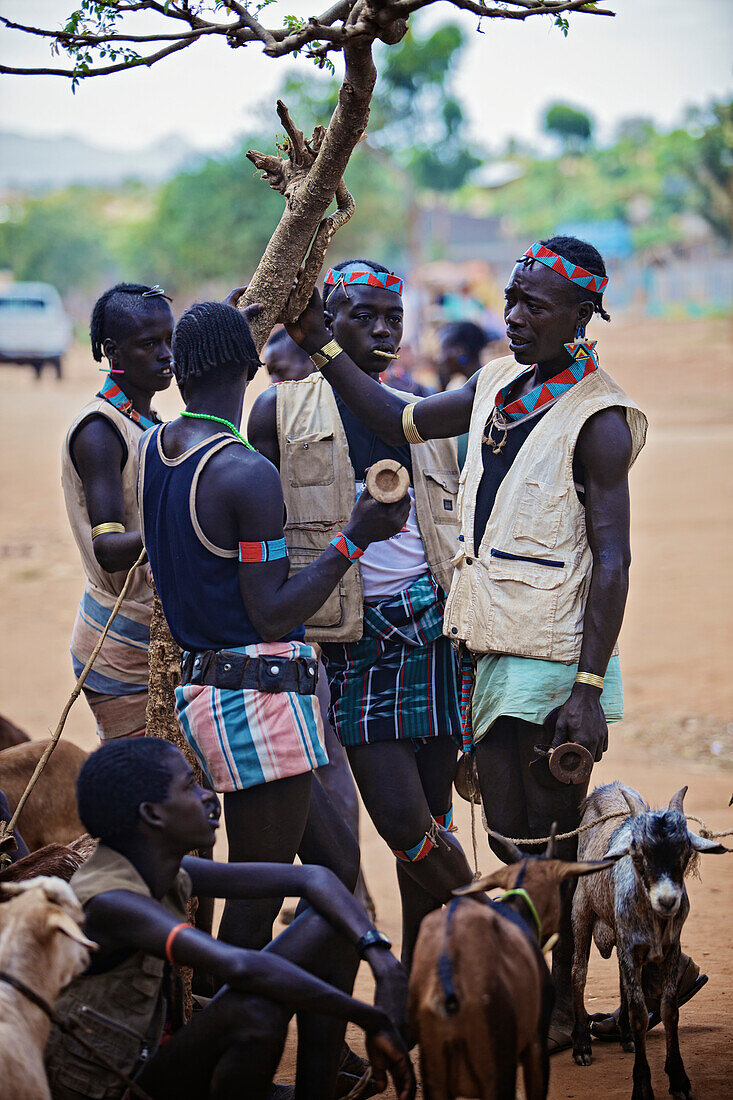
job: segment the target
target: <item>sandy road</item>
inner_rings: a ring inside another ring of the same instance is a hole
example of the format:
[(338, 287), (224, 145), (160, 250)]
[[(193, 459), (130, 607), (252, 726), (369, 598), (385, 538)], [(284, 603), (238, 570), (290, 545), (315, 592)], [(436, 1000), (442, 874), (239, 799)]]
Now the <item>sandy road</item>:
[[(733, 828), (733, 812), (726, 809), (733, 785), (733, 680), (731, 673), (733, 586), (733, 513), (730, 474), (733, 463), (733, 380), (729, 325), (720, 322), (619, 322), (597, 334), (602, 361), (651, 417), (648, 444), (631, 476), (633, 561), (630, 598), (621, 643), (627, 719), (613, 730), (611, 749), (595, 774), (601, 782), (617, 776), (639, 787), (648, 799), (661, 805), (682, 784), (691, 784), (686, 806), (716, 829)], [(90, 359), (78, 351), (70, 360), (67, 379), (58, 386), (50, 376), (37, 385), (25, 369), (0, 367), (0, 459), (4, 476), (0, 501), (0, 710), (39, 738), (52, 729), (73, 684), (67, 644), (82, 586), (80, 564), (66, 523), (60, 487), (59, 452), (66, 427), (94, 389), (98, 376)], [(684, 945), (710, 975), (710, 985), (682, 1011), (681, 1045), (698, 1100), (729, 1097), (733, 1030), (731, 1023), (733, 857), (704, 857), (701, 882), (690, 881), (692, 912), (685, 930)], [(604, 1096), (605, 1100), (631, 1096), (631, 1059), (615, 1047), (596, 1044), (594, 1066), (579, 1070), (566, 1053), (553, 1059), (551, 1098)], [(368, 821), (363, 822), (363, 855), (383, 929), (399, 942), (399, 913), (392, 861)], [(590, 1010), (615, 1004), (617, 981), (614, 959), (605, 964), (594, 954), (588, 988)], [(86, 749), (96, 744), (91, 716), (82, 700), (72, 711), (66, 735)], [(658, 1097), (666, 1094), (662, 1031), (650, 1035), (650, 1060)], [(468, 806), (458, 800), (459, 836), (470, 850)], [(168, 392), (158, 404), (162, 415), (174, 415), (179, 406), (176, 392)], [(487, 871), (494, 862), (481, 835), (480, 868)], [(293, 1058), (288, 1050), (280, 1078), (287, 1081)], [(357, 987), (367, 996), (369, 977), (362, 972)]]

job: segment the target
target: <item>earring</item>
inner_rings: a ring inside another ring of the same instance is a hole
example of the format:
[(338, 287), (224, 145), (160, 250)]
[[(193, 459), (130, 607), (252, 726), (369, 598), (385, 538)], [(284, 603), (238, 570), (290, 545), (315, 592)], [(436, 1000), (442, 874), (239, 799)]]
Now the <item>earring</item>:
[[(124, 370), (116, 368), (114, 360), (110, 358), (109, 363), (109, 367), (108, 372), (110, 375), (115, 374), (120, 374), (124, 373)], [(104, 370), (106, 368), (99, 368), (100, 370)]]
[(586, 338), (584, 325), (579, 324), (576, 333), (574, 341), (564, 345), (574, 362), (583, 366), (583, 377), (591, 371), (599, 367), (599, 361), (595, 351), (597, 341)]

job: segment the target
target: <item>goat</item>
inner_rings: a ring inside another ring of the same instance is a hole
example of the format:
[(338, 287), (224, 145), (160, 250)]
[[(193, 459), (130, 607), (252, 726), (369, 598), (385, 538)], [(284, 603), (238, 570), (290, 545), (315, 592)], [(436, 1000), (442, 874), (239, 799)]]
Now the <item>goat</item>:
[(541, 947), (548, 951), (556, 940), (561, 911), (560, 882), (609, 867), (611, 862), (584, 863), (564, 862), (555, 858), (554, 832), (544, 856), (528, 856), (507, 839), (491, 833), (510, 865), (502, 867), (477, 882), (453, 892), (458, 895), (477, 894), (499, 886), (506, 891), (498, 903), (488, 904), (483, 896), (478, 900), (457, 898), (446, 909), (435, 911), (423, 920), (417, 941), (409, 985), (409, 1018), (412, 1031), (418, 1041), (425, 1100), (454, 1100), (457, 1096), (479, 1100), (514, 1100), (518, 1063), (522, 1065), (527, 1100), (545, 1100), (550, 1074), (546, 1039), (555, 995)]
[[(12, 895), (11, 900), (0, 906), (0, 971), (20, 980), (51, 1005), (61, 989), (86, 968), (90, 951), (97, 947), (81, 931), (84, 919), (82, 909), (70, 886), (56, 878), (38, 877), (25, 882), (3, 884), (2, 891)], [(0, 1076), (2, 1095), (17, 1100), (51, 1100), (43, 1059), (51, 1023), (46, 1014), (19, 991), (0, 977)]]
[[(6, 883), (23, 881), (39, 876), (49, 876), (56, 877), (68, 882), (77, 869), (87, 860), (96, 847), (96, 843), (86, 832), (69, 845), (50, 844), (18, 859), (7, 867), (0, 870), (0, 887)], [(4, 900), (0, 894), (0, 903)]]
[(0, 714), (0, 751), (12, 746), (30, 741), (29, 735)]
[[(51, 843), (68, 844), (85, 831), (79, 819), (76, 806), (76, 781), (87, 754), (71, 742), (60, 741), (51, 755), (20, 816), (17, 826), (29, 850), (33, 851)], [(11, 809), (14, 810), (48, 742), (37, 741), (15, 745), (0, 752), (0, 790), (4, 791)]]
[(574, 895), (572, 913), (574, 952), (572, 973), (575, 1016), (572, 1054), (577, 1065), (585, 1066), (591, 1063), (591, 1035), (583, 998), (592, 936), (603, 958), (607, 959), (616, 945), (620, 973), (621, 1005), (619, 1024), (624, 1050), (635, 1049), (632, 1100), (654, 1100), (651, 1075), (646, 1055), (646, 1035), (648, 1016), (642, 985), (642, 968), (648, 963), (658, 964), (661, 983), (661, 1013), (665, 1029), (667, 1055), (665, 1065), (671, 1095), (678, 1100), (689, 1100), (691, 1091), (679, 1048), (677, 991), (681, 930), (690, 908), (684, 878), (695, 853), (725, 853), (725, 847), (689, 831), (682, 807), (687, 786), (674, 795), (666, 809), (652, 812), (636, 790), (617, 782), (595, 789), (585, 802), (582, 824), (589, 824), (616, 810), (628, 811), (627, 819), (603, 822), (579, 835), (579, 859), (618, 859), (613, 869), (587, 882), (579, 882)]

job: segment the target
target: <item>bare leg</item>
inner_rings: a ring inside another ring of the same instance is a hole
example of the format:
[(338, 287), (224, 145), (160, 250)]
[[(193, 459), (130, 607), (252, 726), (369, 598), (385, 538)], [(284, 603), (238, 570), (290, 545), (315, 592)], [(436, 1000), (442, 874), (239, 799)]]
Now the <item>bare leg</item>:
[[(394, 741), (359, 746), (348, 750), (352, 770), (367, 810), (377, 830), (390, 848), (404, 851), (419, 843), (430, 830), (432, 822), (431, 811), (422, 782), (413, 746), (409, 741)], [(402, 869), (434, 902), (433, 908), (446, 902), (456, 887), (471, 881), (472, 873), (460, 846), (448, 832), (440, 831), (440, 843), (419, 861), (401, 863)], [(406, 935), (407, 943), (414, 944), (422, 913), (416, 908)], [(435, 763), (446, 750), (437, 743), (443, 739), (435, 739)]]
[[(580, 808), (589, 784), (547, 788), (538, 782), (528, 765), (535, 758), (534, 745), (547, 742), (545, 728), (518, 719), (502, 716), (477, 744), (476, 755), (479, 778), (487, 819), (492, 829), (512, 837), (541, 837), (549, 835), (553, 822), (557, 822), (559, 833), (571, 831), (580, 823)], [(571, 977), (572, 949), (571, 910), (575, 881), (563, 883), (561, 890), (562, 903), (558, 943), (553, 951), (552, 973), (556, 996), (552, 1025), (556, 1042), (569, 1040), (573, 1022)], [(573, 860), (577, 855), (577, 837), (558, 844), (558, 858)], [(542, 849), (536, 846), (527, 846), (527, 852), (538, 854)]]
[[(309, 811), (312, 772), (295, 776), (224, 795), (224, 806), (230, 862), (273, 862), (292, 863), (303, 838)], [(219, 938), (242, 947), (262, 948), (271, 940), (272, 925), (282, 903), (282, 898), (257, 901), (227, 901), (219, 930)]]
[[(317, 683), (317, 694), (320, 705), (329, 763), (316, 771), (315, 776), (329, 797), (335, 809), (341, 816), (353, 834), (358, 846), (359, 836), (359, 803), (357, 789), (349, 765), (347, 754), (333, 731), (328, 714), (330, 694), (325, 670), (321, 662), (319, 666), (319, 675)], [(354, 892), (355, 896), (373, 919), (375, 915), (375, 907), (364, 877), (363, 871), (360, 867)]]

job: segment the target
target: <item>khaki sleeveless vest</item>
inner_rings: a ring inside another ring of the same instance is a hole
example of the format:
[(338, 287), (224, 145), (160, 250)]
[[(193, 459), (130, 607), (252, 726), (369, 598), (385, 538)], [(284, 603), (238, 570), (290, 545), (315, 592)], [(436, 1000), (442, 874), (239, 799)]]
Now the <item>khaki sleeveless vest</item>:
[[(165, 965), (163, 959), (134, 950), (128, 957), (104, 973), (80, 975), (56, 998), (55, 1009), (62, 1018), (73, 1025), (81, 1025), (82, 1034), (129, 1076), (156, 1050), (163, 1027), (165, 1006), (162, 993), (162, 984)], [(125, 1085), (58, 1029), (52, 1026), (45, 1053), (46, 1067), (54, 1100), (78, 1100), (83, 1097), (95, 1100), (118, 1100), (126, 1091)], [(70, 883), (82, 906), (101, 893), (123, 890), (150, 897), (150, 890), (136, 869), (124, 856), (100, 843), (88, 861), (73, 875)], [(180, 922), (187, 921), (186, 904), (191, 893), (191, 880), (186, 871), (179, 870), (174, 886), (159, 903)]]
[(480, 372), (473, 406), (466, 462), (462, 471), (458, 502), (462, 539), (455, 561), (455, 573), (445, 612), (444, 631), (455, 643), (462, 642), (475, 654), (502, 653), (572, 663), (579, 659), (583, 633), (583, 619), (593, 563), (586, 532), (585, 510), (576, 497), (572, 467), (576, 441), (586, 419), (604, 408), (622, 407), (632, 435), (632, 463), (645, 443), (647, 418), (608, 374), (599, 369), (573, 386), (542, 417), (519, 452), (498, 490), (480, 547), (474, 547), (474, 522), (477, 493), (482, 474), (482, 435), (498, 390), (516, 378), (521, 369), (512, 356), (490, 362)]
[[(331, 387), (319, 373), (300, 381), (284, 382), (277, 386), (277, 428), (280, 451), (280, 469), (287, 514), (285, 532), (292, 574), (316, 559), (348, 520), (355, 502), (355, 477), (349, 454), (347, 439)], [(455, 440), (445, 439), (411, 446), (417, 521), (431, 575), (447, 593), (452, 579), (452, 560), (458, 544), (457, 504), (458, 472)], [(318, 612), (306, 624), (308, 641), (356, 641), (363, 633), (363, 590), (359, 563), (350, 568)], [(390, 389), (406, 402), (420, 400), (415, 395)]]
[[(61, 478), (68, 518), (87, 578), (87, 586), (98, 601), (111, 609), (126, 579), (127, 571), (108, 573), (99, 564), (93, 550), (91, 528), (82, 481), (71, 460), (70, 443), (77, 428), (93, 414), (99, 414), (110, 420), (124, 441), (127, 449), (127, 456), (122, 472), (125, 528), (129, 531), (139, 530), (140, 524), (137, 496), (138, 446), (143, 433), (141, 428), (107, 401), (96, 397), (84, 407), (72, 423), (65, 437), (62, 452), (62, 473)], [(146, 581), (146, 566), (139, 567), (128, 591), (125, 603), (139, 603), (152, 609), (152, 590)]]

